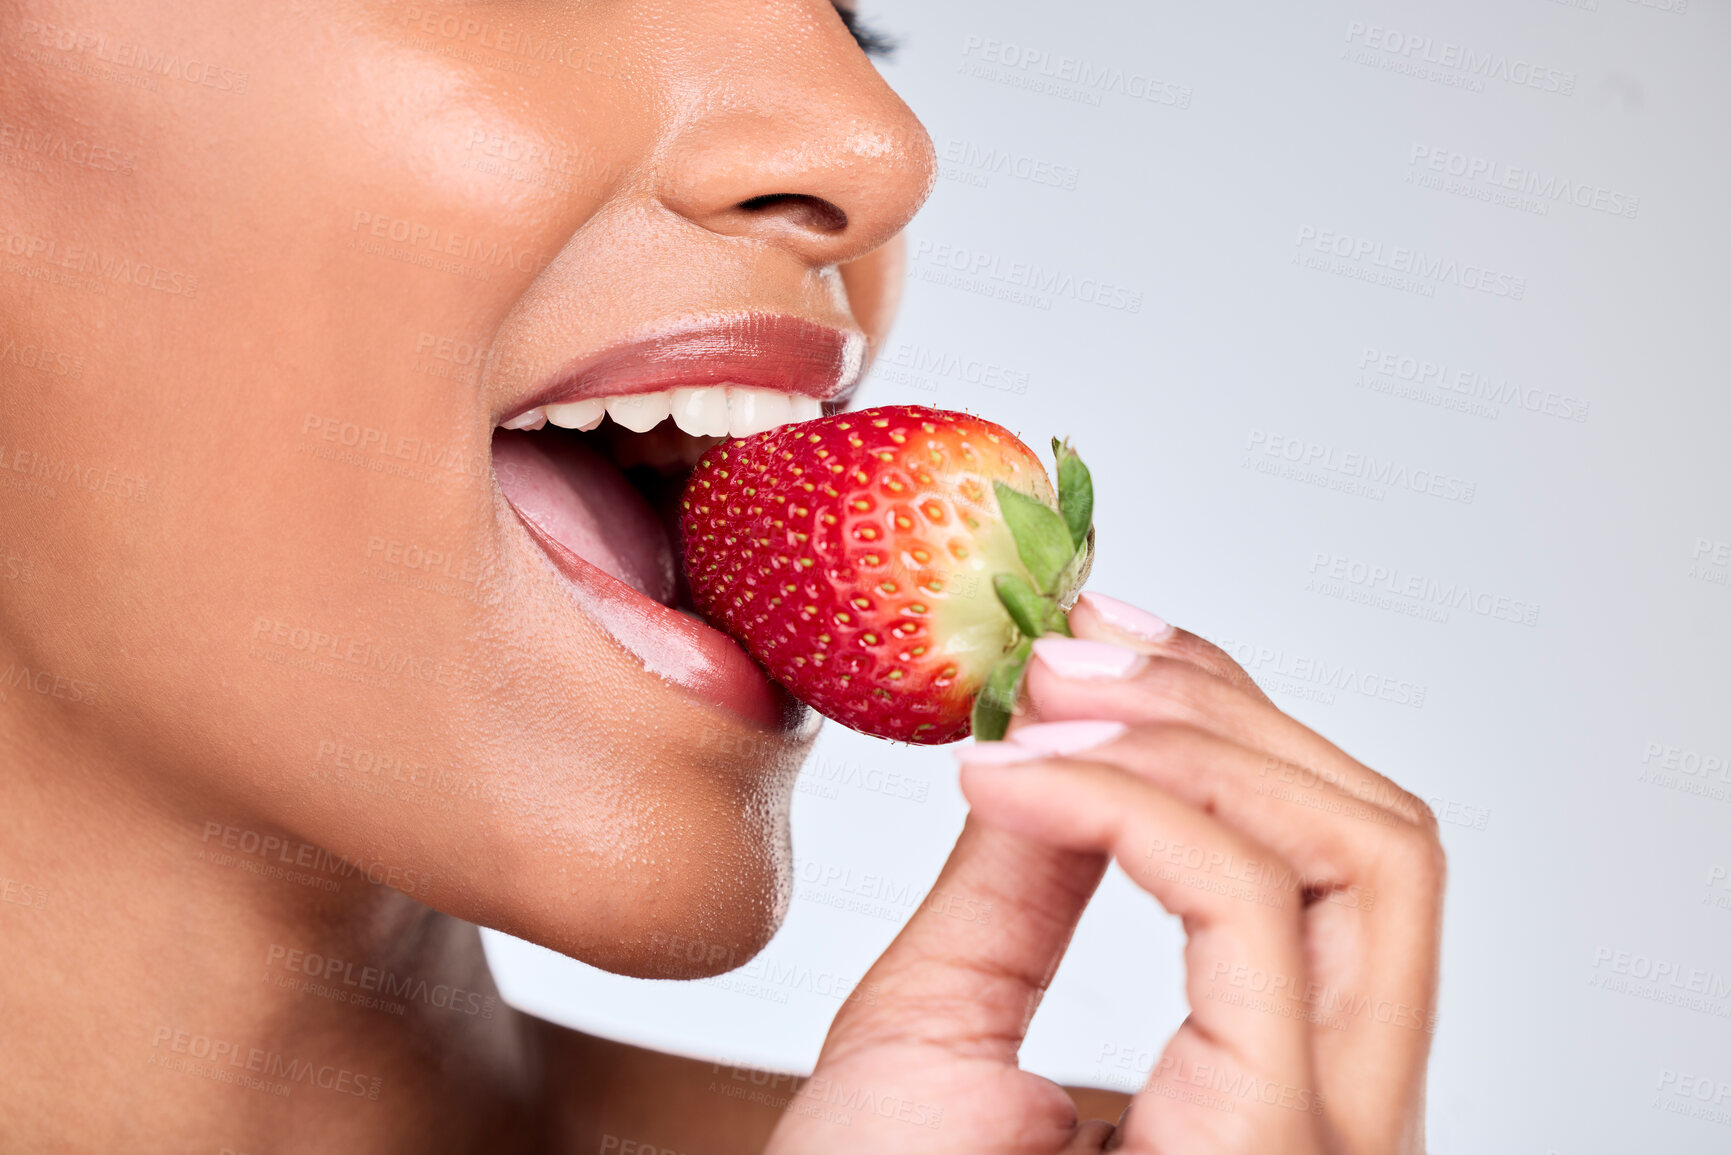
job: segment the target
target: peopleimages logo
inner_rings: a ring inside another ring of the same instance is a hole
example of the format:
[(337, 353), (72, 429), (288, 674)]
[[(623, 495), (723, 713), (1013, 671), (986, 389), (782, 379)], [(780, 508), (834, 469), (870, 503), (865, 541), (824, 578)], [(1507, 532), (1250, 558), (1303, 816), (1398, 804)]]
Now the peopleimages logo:
[(1477, 49), (1453, 41), (1360, 21), (1349, 21), (1345, 39), (1349, 46), (1367, 50), (1367, 57), (1356, 62), (1380, 65), (1387, 70), (1409, 72), (1423, 79), (1446, 79), (1427, 73), (1426, 68), (1442, 70), (1480, 92), (1484, 81), (1498, 81), (1560, 95), (1572, 95), (1577, 82), (1575, 72), (1543, 65), (1499, 52)]
[[(1468, 185), (1485, 187), (1482, 191), (1487, 194), (1504, 191), (1534, 198), (1541, 215), (1548, 215), (1549, 203), (1567, 203), (1577, 207), (1632, 219), (1636, 217), (1640, 202), (1638, 197), (1590, 182), (1580, 182), (1525, 166), (1510, 165), (1495, 159), (1432, 145), (1416, 144), (1411, 147), (1408, 163), (1410, 172), (1457, 178)], [(1438, 185), (1448, 191), (1458, 191), (1445, 185)], [(1518, 202), (1512, 207), (1525, 207)]]
[(1415, 468), (1386, 458), (1289, 435), (1255, 428), (1250, 430), (1243, 448), (1247, 462), (1262, 466), (1280, 464), (1295, 467), (1289, 474), (1295, 479), (1356, 492), (1380, 501), (1388, 489), (1404, 490), (1470, 505), (1477, 493), (1477, 483), (1431, 469)]
[(14, 338), (0, 336), (0, 363), (9, 363), (22, 368), (56, 376), (81, 376), (83, 371), (83, 359), (70, 353), (32, 342), (21, 344)]
[(191, 298), (196, 296), (199, 282), (195, 275), (123, 254), (100, 251), (85, 245), (64, 245), (54, 238), (15, 233), (0, 226), (0, 254), (17, 257), (53, 269), (63, 269), (102, 281), (130, 285), (163, 293), (170, 296)]
[[(361, 964), (314, 952), (272, 944), (267, 951), (266, 966), (306, 977), (312, 984), (308, 993), (325, 994), (324, 987), (333, 988), (331, 992), (343, 996), (337, 1001), (353, 1001), (358, 1005), (365, 1005), (359, 995), (368, 994), (412, 1001), (474, 1017), (493, 1018), (499, 1002), (495, 996), (441, 982), (429, 984), (426, 979), (411, 975), (401, 975), (387, 968)], [(392, 1013), (402, 1014), (400, 1004)], [(335, 991), (339, 986), (348, 990)]]
[(68, 460), (17, 446), (0, 445), (0, 474), (11, 473), (22, 474), (38, 484), (42, 495), (52, 498), (59, 496), (58, 486), (78, 488), (123, 500), (144, 501), (149, 491), (149, 479), (126, 475), (111, 468)]
[(296, 1083), (370, 1100), (379, 1100), (383, 1079), (330, 1064), (308, 1061), (279, 1051), (160, 1025), (152, 1035), (150, 1065), (286, 1096)]
[[(926, 382), (935, 377), (1021, 395), (1026, 395), (1031, 378), (1030, 373), (982, 359), (960, 356), (952, 352), (910, 342), (902, 342), (896, 347), (881, 354), (875, 364), (874, 375), (911, 384)], [(885, 367), (901, 368), (910, 372), (899, 377), (885, 373)]]
[(250, 74), (166, 50), (157, 50), (92, 29), (72, 27), (26, 19), (20, 25), (20, 39), (27, 46), (38, 46), (146, 74), (178, 80), (190, 85), (239, 94), (247, 92)]
[(1704, 536), (1697, 536), (1690, 558), (1691, 564), (1686, 576), (1712, 584), (1724, 586), (1731, 585), (1731, 541), (1720, 540)]
[[(403, 245), (408, 250), (426, 249), (426, 257), (450, 256), (472, 265), (484, 278), (488, 269), (507, 268), (526, 273), (538, 272), (551, 263), (552, 255), (518, 248), (508, 241), (457, 232), (422, 222), (355, 209), (350, 231), (358, 236), (364, 230), (366, 237)], [(351, 237), (349, 246), (359, 248), (355, 238)]]
[[(1092, 277), (1081, 277), (1062, 269), (1048, 268), (1028, 261), (1007, 261), (995, 254), (972, 248), (927, 240), (915, 241), (911, 255), (913, 263), (936, 275), (937, 280), (954, 276), (953, 286), (976, 291), (997, 287), (1031, 296), (1036, 300), (1062, 296), (1082, 303), (1125, 312), (1140, 313), (1144, 293)], [(1050, 308), (1049, 300), (1042, 307)]]
[(856, 871), (852, 868), (809, 859), (795, 862), (796, 898), (851, 912), (898, 922), (904, 921), (919, 908), (967, 922), (990, 923), (994, 902), (938, 889), (922, 890), (918, 884), (873, 871)]
[(1661, 1068), (1657, 1086), (1658, 1093), (1650, 1106), (1664, 1112), (1731, 1126), (1731, 1081), (1678, 1071), (1668, 1068)]
[(1080, 175), (1077, 168), (1006, 149), (981, 145), (970, 141), (951, 138), (946, 143), (940, 155), (940, 175), (983, 187), (987, 186), (991, 175), (1001, 175), (1038, 185), (1045, 185), (1066, 190), (1074, 190)]
[(68, 137), (50, 130), (0, 120), (0, 150), (15, 150), (28, 156), (40, 157), (98, 171), (132, 173), (136, 166), (136, 155), (111, 145), (94, 144), (80, 137)]
[[(1363, 347), (1358, 364), (1362, 376), (1354, 383), (1379, 392), (1396, 392), (1395, 385), (1403, 383), (1444, 394), (1457, 395), (1447, 407), (1468, 409), (1476, 402), (1517, 407), (1529, 412), (1576, 422), (1586, 420), (1591, 405), (1587, 401), (1551, 390), (1525, 386), (1472, 368), (1451, 366), (1446, 361), (1368, 346)], [(1487, 410), (1489, 416), (1497, 416), (1496, 410)]]
[(968, 75), (1098, 107), (1105, 93), (1173, 108), (1188, 109), (1194, 93), (1189, 86), (1160, 78), (1149, 71), (1129, 69), (977, 35), (968, 35), (963, 43), (961, 71)]
[(1451, 610), (1463, 610), (1482, 617), (1534, 628), (1541, 609), (1536, 602), (1501, 594), (1459, 580), (1451, 580), (1323, 551), (1313, 551), (1306, 589), (1328, 596), (1445, 623)]
[(1307, 250), (1346, 261), (1374, 277), (1378, 272), (1412, 279), (1422, 285), (1446, 284), (1516, 301), (1523, 300), (1527, 284), (1526, 278), (1490, 268), (1484, 265), (1426, 253), (1419, 249), (1402, 246), (1387, 246), (1382, 241), (1338, 231), (1302, 225), (1295, 242), (1301, 254)]
[(1594, 951), (1593, 970), (1588, 979), (1588, 986), (1631, 995), (1645, 1000), (1665, 1003), (1717, 1017), (1731, 1017), (1731, 975), (1669, 959), (1599, 945)]
[(1335, 662), (1274, 647), (1257, 645), (1228, 638), (1212, 638), (1213, 643), (1227, 653), (1264, 688), (1330, 704), (1335, 701), (1334, 690), (1417, 709), (1424, 707), (1428, 686), (1342, 661)]
[(1702, 752), (1678, 745), (1657, 741), (1652, 741), (1645, 744), (1642, 760), (1643, 764), (1654, 765), (1664, 770), (1681, 772), (1689, 775), (1716, 776), (1725, 781), (1731, 782), (1731, 756)]

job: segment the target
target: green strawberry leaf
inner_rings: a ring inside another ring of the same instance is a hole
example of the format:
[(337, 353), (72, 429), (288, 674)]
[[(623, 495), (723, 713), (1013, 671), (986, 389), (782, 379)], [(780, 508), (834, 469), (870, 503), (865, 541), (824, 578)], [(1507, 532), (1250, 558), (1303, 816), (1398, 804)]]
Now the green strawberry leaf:
[(1093, 489), (1090, 472), (1079, 456), (1067, 443), (1054, 438), (1052, 443), (1056, 464), (1060, 510), (1068, 528), (1073, 548), (1080, 549), (1091, 528), (1093, 505)]
[(1090, 526), (1072, 567), (1064, 583), (1064, 588), (1057, 592), (1058, 603), (1065, 611), (1073, 605), (1080, 590), (1085, 585), (1091, 571), (1095, 550), (1095, 528)]
[(1015, 540), (1019, 556), (1042, 593), (1052, 593), (1057, 580), (1074, 555), (1075, 549), (1068, 527), (1059, 513), (1037, 499), (1013, 489), (1001, 481), (994, 481), (994, 487), (1000, 510)]
[(1004, 737), (1012, 714), (1021, 678), (1031, 654), (1032, 639), (1024, 638), (992, 667), (973, 707), (972, 732), (977, 741), (997, 741)]
[(1025, 637), (1037, 638), (1042, 634), (1050, 612), (1050, 603), (1033, 589), (1025, 579), (1018, 574), (1002, 573), (994, 578), (993, 585), (998, 598)]

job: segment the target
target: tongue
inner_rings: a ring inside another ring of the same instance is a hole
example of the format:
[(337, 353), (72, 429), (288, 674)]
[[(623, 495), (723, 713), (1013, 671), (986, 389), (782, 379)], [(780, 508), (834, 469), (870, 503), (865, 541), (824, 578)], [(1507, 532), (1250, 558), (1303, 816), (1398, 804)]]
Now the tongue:
[(574, 437), (500, 430), (493, 435), (493, 460), (500, 487), (521, 516), (590, 564), (658, 602), (671, 605), (677, 588), (674, 559), (664, 527), (641, 495), (612, 464)]

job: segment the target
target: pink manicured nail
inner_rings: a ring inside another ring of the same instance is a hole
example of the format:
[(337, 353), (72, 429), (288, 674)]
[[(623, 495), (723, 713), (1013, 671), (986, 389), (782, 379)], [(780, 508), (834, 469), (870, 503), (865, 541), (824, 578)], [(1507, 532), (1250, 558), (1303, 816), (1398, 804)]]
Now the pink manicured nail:
[(1061, 677), (1089, 681), (1122, 679), (1127, 677), (1146, 663), (1145, 656), (1131, 649), (1103, 642), (1054, 635), (1040, 638), (1033, 643), (1033, 655)]
[(1011, 735), (1011, 742), (1033, 752), (1038, 756), (1062, 756), (1083, 752), (1111, 742), (1126, 732), (1127, 726), (1122, 722), (1099, 720), (1078, 720), (1036, 724), (1023, 727)]
[(952, 752), (961, 765), (1006, 765), (1030, 761), (1042, 756), (1039, 752), (1008, 741), (991, 741), (959, 746)]
[(1104, 623), (1129, 635), (1148, 641), (1162, 641), (1172, 633), (1172, 626), (1159, 616), (1109, 596), (1089, 591), (1082, 594), (1079, 600), (1086, 602)]

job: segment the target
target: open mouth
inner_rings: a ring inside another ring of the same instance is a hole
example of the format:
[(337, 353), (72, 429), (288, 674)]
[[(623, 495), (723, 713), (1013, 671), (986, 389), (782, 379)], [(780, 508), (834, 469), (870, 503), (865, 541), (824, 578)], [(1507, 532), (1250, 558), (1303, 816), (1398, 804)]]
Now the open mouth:
[(772, 729), (795, 729), (804, 719), (804, 708), (770, 680), (737, 643), (696, 616), (680, 562), (679, 499), (701, 453), (725, 439), (763, 432), (791, 422), (813, 419), (852, 388), (859, 371), (859, 336), (792, 319), (756, 317), (682, 332), (620, 350), (561, 378), (495, 429), (492, 443), (494, 476), (527, 532), (567, 580), (582, 610), (653, 672), (684, 687), (695, 696)]

